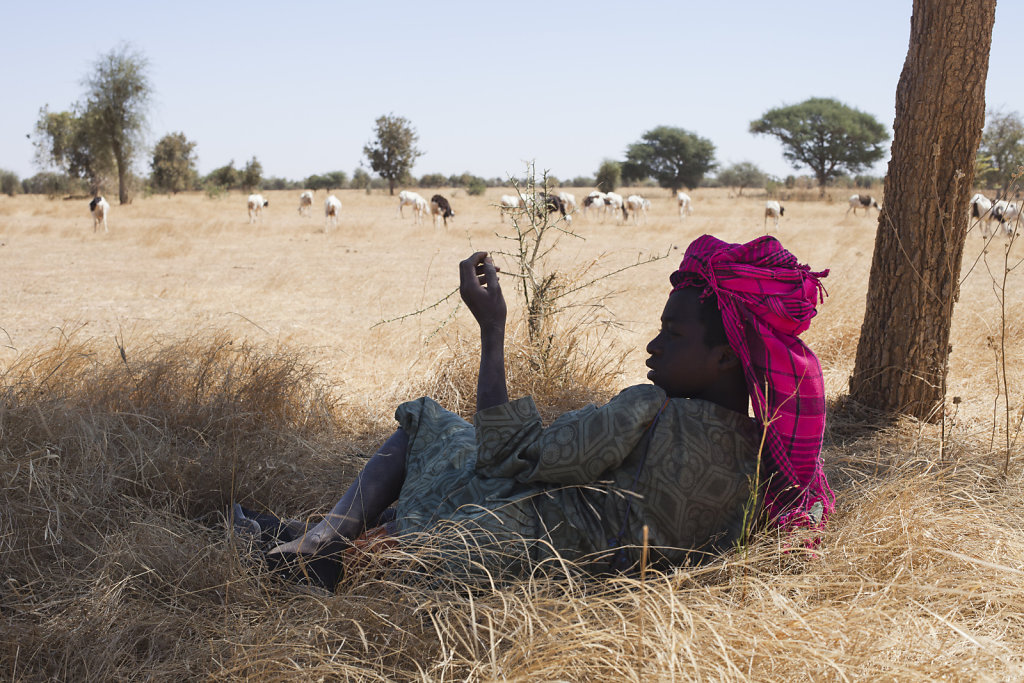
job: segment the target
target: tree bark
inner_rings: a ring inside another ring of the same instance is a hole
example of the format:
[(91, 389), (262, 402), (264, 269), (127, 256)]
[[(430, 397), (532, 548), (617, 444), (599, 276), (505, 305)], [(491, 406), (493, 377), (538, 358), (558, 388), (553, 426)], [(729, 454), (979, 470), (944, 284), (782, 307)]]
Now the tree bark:
[(867, 305), (850, 386), (851, 400), (888, 413), (906, 413), (927, 421), (937, 418), (942, 410), (949, 353), (949, 335), (954, 303), (959, 296), (959, 277), (968, 221), (968, 200), (973, 185), (975, 157), (984, 123), (984, 96), (996, 0), (914, 0), (909, 49), (896, 93), (896, 113), (892, 154), (884, 187), (885, 205), (879, 218), (867, 296)]
[(113, 151), (117, 168), (119, 196), (119, 204), (122, 205), (128, 203), (128, 194), (126, 184), (126, 177), (127, 165), (125, 161), (122, 147), (118, 144), (114, 142)]

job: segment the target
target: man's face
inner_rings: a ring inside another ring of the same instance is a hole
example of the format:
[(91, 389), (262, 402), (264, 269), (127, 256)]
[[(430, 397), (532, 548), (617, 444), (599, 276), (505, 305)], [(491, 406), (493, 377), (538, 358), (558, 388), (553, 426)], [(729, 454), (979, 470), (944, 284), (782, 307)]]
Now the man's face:
[(704, 398), (703, 394), (716, 382), (721, 373), (721, 347), (711, 348), (704, 342), (705, 328), (700, 321), (698, 313), (698, 290), (689, 288), (678, 290), (670, 295), (661, 316), (661, 328), (658, 334), (646, 347), (650, 357), (645, 363), (649, 367), (648, 378), (671, 397)]

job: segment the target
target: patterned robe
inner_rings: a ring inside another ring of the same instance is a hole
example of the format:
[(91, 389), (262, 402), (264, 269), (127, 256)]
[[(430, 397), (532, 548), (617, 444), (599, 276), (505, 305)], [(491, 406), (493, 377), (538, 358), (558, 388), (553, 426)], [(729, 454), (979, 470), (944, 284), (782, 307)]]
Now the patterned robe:
[[(670, 399), (655, 385), (638, 385), (626, 389), (602, 407), (592, 405), (564, 414), (544, 428), (532, 399), (527, 397), (477, 412), (473, 426), (427, 397), (405, 403), (396, 410), (396, 419), (410, 437), (406, 479), (396, 505), (398, 531), (431, 543), (450, 568), (460, 573), (523, 573), (532, 563), (557, 562), (559, 557), (606, 569), (617, 545), (625, 547), (627, 565), (639, 561), (645, 524), (653, 565), (699, 561), (700, 552), (718, 552), (739, 538), (757, 467), (760, 430), (752, 419), (705, 400)], [(653, 430), (647, 429), (664, 405)]]

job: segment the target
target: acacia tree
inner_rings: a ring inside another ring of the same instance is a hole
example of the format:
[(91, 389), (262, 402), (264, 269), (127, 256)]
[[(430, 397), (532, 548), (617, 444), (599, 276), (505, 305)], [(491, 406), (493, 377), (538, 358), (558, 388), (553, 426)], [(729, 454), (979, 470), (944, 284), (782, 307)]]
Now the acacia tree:
[(1024, 123), (1017, 112), (990, 112), (982, 135), (977, 157), (983, 160), (984, 173), (982, 178), (988, 185), (998, 187), (1001, 197), (1005, 195), (1019, 166), (1024, 165)]
[(188, 140), (183, 132), (167, 134), (158, 141), (154, 149), (151, 164), (151, 182), (154, 189), (176, 194), (194, 186), (197, 177), (195, 148), (197, 143)]
[(146, 116), (152, 91), (147, 73), (148, 61), (143, 55), (125, 43), (107, 53), (100, 56), (94, 65), (94, 72), (84, 81), (87, 88), (85, 108), (88, 116), (90, 133), (95, 138), (89, 145), (95, 151), (99, 148), (106, 148), (113, 157), (118, 178), (120, 204), (128, 203), (127, 175), (135, 156), (140, 148), (146, 123)]
[(725, 187), (737, 187), (740, 197), (744, 188), (764, 187), (768, 176), (752, 162), (737, 162), (718, 171), (717, 179)]
[(968, 220), (968, 204), (974, 173), (974, 163), (984, 121), (984, 95), (996, 0), (965, 0), (955, 3), (914, 0), (909, 49), (896, 93), (896, 115), (891, 159), (885, 183), (885, 210), (880, 214), (868, 287), (867, 304), (850, 385), (850, 399), (886, 412), (904, 412), (922, 419), (934, 419), (942, 410), (949, 350), (949, 336), (953, 307), (959, 293), (959, 276)]
[(238, 183), (244, 190), (249, 191), (259, 188), (262, 182), (263, 176), (263, 172), (262, 165), (255, 156), (245, 164), (245, 166), (240, 172), (238, 178)]
[(41, 169), (54, 168), (72, 178), (85, 179), (92, 194), (99, 194), (113, 172), (114, 160), (106, 146), (96, 144), (96, 139), (91, 130), (95, 123), (94, 118), (89, 111), (80, 111), (77, 103), (70, 111), (50, 112), (48, 106), (41, 107), (36, 124), (34, 141), (36, 163)]
[(626, 162), (623, 168), (623, 177), (631, 181), (653, 176), (661, 187), (669, 189), (674, 193), (683, 188), (697, 187), (706, 173), (714, 168), (714, 145), (708, 140), (681, 128), (666, 126), (660, 126), (645, 132), (640, 141), (629, 146), (626, 153)]
[(418, 136), (411, 124), (406, 118), (392, 114), (388, 114), (378, 118), (375, 123), (375, 139), (366, 144), (363, 151), (369, 162), (371, 169), (387, 181), (390, 194), (394, 194), (395, 185), (400, 182), (405, 182), (410, 176), (411, 169), (416, 159), (424, 153), (415, 147)]
[(239, 185), (239, 171), (234, 166), (234, 162), (232, 159), (228, 164), (213, 170), (204, 179), (204, 183), (211, 186), (223, 188), (226, 190), (233, 188)]
[(886, 152), (883, 143), (890, 138), (885, 127), (871, 115), (829, 98), (811, 98), (801, 103), (769, 110), (759, 119), (750, 123), (750, 132), (754, 134), (770, 135), (779, 139), (783, 146), (783, 156), (795, 168), (807, 167), (815, 174), (822, 197), (829, 181), (843, 173), (855, 174), (881, 159)]

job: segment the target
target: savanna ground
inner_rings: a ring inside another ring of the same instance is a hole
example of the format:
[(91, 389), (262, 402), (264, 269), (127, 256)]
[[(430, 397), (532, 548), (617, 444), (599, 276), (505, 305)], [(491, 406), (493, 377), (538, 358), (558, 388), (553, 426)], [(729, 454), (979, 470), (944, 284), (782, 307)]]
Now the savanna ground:
[[(415, 550), (391, 550), (352, 572), (334, 595), (280, 582), (254, 569), (223, 526), (223, 513), (230, 499), (296, 516), (313, 515), (331, 505), (373, 446), (391, 431), (396, 403), (427, 393), (467, 415), (472, 409), (477, 358), (475, 326), (454, 298), (417, 316), (374, 326), (433, 304), (456, 289), (458, 261), (474, 251), (508, 249), (494, 203), (508, 189), (490, 189), (483, 198), (447, 191), (457, 215), (447, 231), (397, 218), (397, 197), (343, 190), (341, 223), (325, 234), (320, 191), (310, 219), (297, 215), (297, 192), (271, 192), (262, 222), (249, 226), (243, 196), (154, 196), (112, 208), (109, 234), (94, 233), (86, 202), (0, 196), (0, 625), (0, 674), (7, 679), (241, 678), (491, 680), (1019, 680), (1024, 678), (1024, 448), (1019, 437), (1024, 389), (1022, 266), (1009, 276), (1005, 336), (993, 276), (1003, 269), (1001, 237), (984, 250), (977, 228), (967, 237), (961, 294), (954, 318), (946, 423), (879, 422), (844, 401), (859, 334), (877, 219), (846, 214), (845, 191), (826, 201), (789, 201), (776, 236), (813, 269), (830, 268), (827, 299), (804, 338), (822, 359), (831, 410), (823, 457), (837, 496), (837, 511), (810, 557), (792, 540), (766, 533), (712, 565), (600, 581), (549, 569), (520, 581), (481, 588), (419, 571)], [(732, 197), (726, 190), (696, 190), (693, 215), (681, 223), (669, 193), (647, 189), (653, 205), (646, 225), (576, 219), (579, 240), (565, 235), (546, 267), (572, 278), (589, 264), (599, 274), (660, 254), (668, 258), (624, 271), (585, 290), (601, 308), (576, 307), (563, 314), (543, 373), (529, 366), (512, 262), (498, 255), (511, 314), (510, 394), (533, 393), (546, 416), (607, 397), (645, 378), (644, 347), (656, 330), (669, 279), (689, 241), (703, 233), (742, 242), (763, 234), (763, 196)], [(1010, 399), (1006, 415), (999, 354), (1005, 354)], [(1024, 256), (1018, 241), (1010, 260)]]

